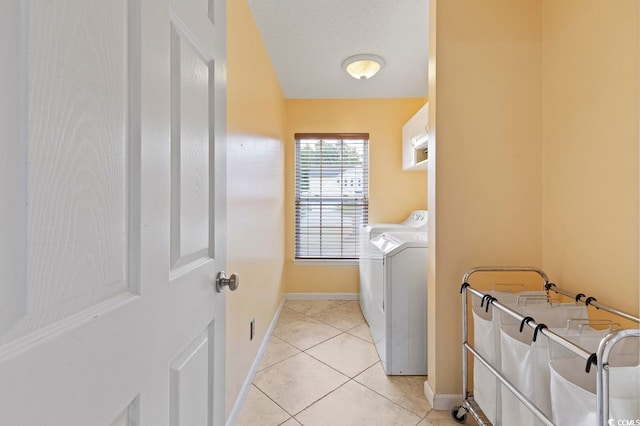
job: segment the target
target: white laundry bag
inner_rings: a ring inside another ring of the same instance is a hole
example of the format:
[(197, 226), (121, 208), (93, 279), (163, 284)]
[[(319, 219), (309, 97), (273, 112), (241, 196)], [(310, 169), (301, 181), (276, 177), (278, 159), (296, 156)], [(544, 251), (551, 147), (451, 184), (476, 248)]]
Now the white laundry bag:
[[(500, 424), (497, 420), (497, 378), (483, 365), (479, 361), (475, 361), (473, 369), (473, 380), (474, 386), (473, 391), (474, 399), (489, 421), (494, 425)], [(478, 306), (478, 310), (474, 307), (473, 311), (474, 323), (474, 348), (484, 359), (497, 368), (496, 348), (498, 339), (496, 337), (497, 327), (492, 320), (492, 312), (485, 313), (483, 309)]]
[[(513, 324), (515, 320), (505, 314), (501, 314), (500, 345), (501, 372), (514, 386), (550, 419), (552, 418), (551, 401), (549, 388), (550, 376), (548, 364), (549, 358), (546, 345), (535, 344), (533, 340), (534, 332), (530, 327)], [(530, 316), (539, 324), (543, 324), (554, 330), (559, 334), (565, 329), (557, 330), (572, 319), (587, 319), (587, 310), (585, 305), (579, 306), (575, 304), (552, 304), (545, 303), (525, 306), (512, 307), (523, 316)], [(520, 425), (525, 426), (542, 424), (520, 400), (510, 391), (502, 386), (500, 394), (501, 418), (504, 425)], [(536, 344), (546, 340), (542, 333), (538, 333)]]
[[(525, 326), (521, 334), (518, 326), (506, 325), (501, 327), (501, 370), (503, 375), (525, 396), (549, 418), (551, 418), (551, 408), (549, 390), (548, 365), (541, 369), (537, 361), (536, 346), (531, 345), (533, 330)], [(508, 389), (503, 387), (501, 391), (501, 417), (504, 425), (517, 425), (525, 426), (543, 424)]]
[[(474, 332), (474, 349), (496, 369), (500, 370), (500, 315), (493, 315), (493, 308), (486, 309), (486, 303), (481, 305), (482, 299), (472, 294), (472, 309)], [(500, 390), (498, 379), (483, 365), (479, 361), (475, 361), (473, 369), (473, 380), (474, 386), (473, 391), (474, 399), (489, 421), (496, 426), (503, 424), (499, 417), (501, 412), (500, 403)], [(515, 305), (520, 296), (542, 297), (546, 296), (546, 292), (542, 291), (513, 292), (492, 290), (486, 293), (498, 299), (500, 303), (507, 305)]]
[[(564, 349), (558, 350), (555, 343), (549, 341), (550, 369), (550, 389), (554, 424), (561, 426), (588, 425), (597, 425), (596, 366), (592, 367), (588, 374), (585, 369), (586, 362)], [(640, 349), (637, 338), (628, 338), (617, 344), (609, 361), (609, 418), (614, 420), (616, 425), (618, 420), (635, 421), (640, 418), (640, 370), (639, 359)], [(594, 350), (594, 345), (590, 342), (583, 340), (575, 343), (582, 347), (591, 346), (587, 351)]]

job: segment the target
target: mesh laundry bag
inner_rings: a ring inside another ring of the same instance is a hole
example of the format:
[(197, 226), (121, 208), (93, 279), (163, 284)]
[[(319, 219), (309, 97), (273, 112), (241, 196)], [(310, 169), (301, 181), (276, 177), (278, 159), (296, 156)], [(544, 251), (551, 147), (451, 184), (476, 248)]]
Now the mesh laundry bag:
[[(501, 313), (500, 341), (501, 357), (501, 370), (503, 374), (519, 391), (539, 408), (548, 418), (552, 417), (549, 387), (549, 377), (548, 358), (546, 346), (535, 345), (533, 341), (533, 330), (527, 326), (520, 332), (520, 325), (515, 325), (512, 317)], [(544, 324), (550, 327), (560, 327), (567, 324), (567, 320), (579, 318), (587, 319), (587, 307), (574, 304), (553, 304), (543, 303), (534, 305), (511, 307), (524, 316), (530, 316), (539, 324)], [(501, 386), (501, 417), (503, 425), (537, 425), (542, 424), (521, 401), (507, 389)], [(537, 343), (544, 339), (543, 334), (538, 334)]]
[[(561, 426), (588, 425), (597, 424), (596, 367), (591, 368), (588, 374), (585, 370), (585, 362), (581, 359), (574, 356), (567, 356), (567, 351), (563, 352), (554, 350), (555, 344), (550, 341), (549, 352), (551, 357), (550, 366), (550, 385), (553, 419), (554, 424)], [(617, 344), (609, 363), (609, 418), (619, 420), (640, 419), (640, 372), (638, 339), (626, 339), (622, 343)], [(576, 344), (583, 347), (590, 346), (583, 341)]]
[[(474, 329), (474, 349), (493, 366), (499, 369), (500, 365), (500, 315), (493, 315), (493, 309), (486, 310), (481, 304), (481, 298), (473, 295), (471, 299)], [(483, 365), (479, 362), (474, 362), (473, 379), (474, 386), (473, 391), (474, 399), (489, 421), (494, 425), (502, 424), (499, 417), (501, 410), (499, 405), (501, 400), (499, 396), (500, 390), (498, 386), (499, 382), (493, 374)], [(519, 296), (525, 295), (530, 296), (546, 296), (545, 291), (534, 291), (513, 293), (494, 290), (486, 293), (495, 297), (503, 304), (515, 304)]]

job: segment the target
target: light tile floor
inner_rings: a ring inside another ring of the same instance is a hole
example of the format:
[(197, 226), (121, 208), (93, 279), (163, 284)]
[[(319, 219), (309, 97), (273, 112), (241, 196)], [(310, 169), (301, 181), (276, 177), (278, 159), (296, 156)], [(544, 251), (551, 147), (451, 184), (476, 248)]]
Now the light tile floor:
[(312, 301), (292, 300), (286, 302), (237, 421), (237, 426), (292, 426), (296, 425), (323, 426), (361, 426), (381, 425), (442, 426), (459, 425), (451, 419), (449, 412), (432, 410), (424, 395), (423, 386), (427, 376), (387, 376), (384, 372), (367, 326), (357, 301), (336, 301), (318, 300)]

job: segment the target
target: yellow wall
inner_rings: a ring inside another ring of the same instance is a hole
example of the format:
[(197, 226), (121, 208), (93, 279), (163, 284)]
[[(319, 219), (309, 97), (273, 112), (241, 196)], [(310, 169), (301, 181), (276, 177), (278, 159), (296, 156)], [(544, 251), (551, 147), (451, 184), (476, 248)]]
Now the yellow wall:
[[(283, 142), (284, 100), (281, 90), (246, 0), (228, 0), (227, 5), (227, 125), (228, 129), (227, 166), (227, 208), (228, 272), (238, 272), (241, 278), (238, 290), (227, 294), (227, 413), (232, 407), (245, 380), (269, 325), (283, 297), (284, 229), (284, 146)], [(256, 336), (253, 341), (249, 341), (249, 325), (251, 318), (256, 318)]]
[(599, 300), (637, 315), (639, 303), (639, 234), (640, 44), (640, 3), (636, 0), (605, 2), (597, 0), (530, 0), (517, 2), (460, 0), (455, 2), (431, 0), (430, 147), (429, 194), (430, 221), (429, 294), (429, 386), (438, 394), (455, 394), (461, 391), (460, 364), (460, 278), (466, 269), (475, 265), (530, 265), (542, 267), (559, 287), (596, 296)]
[(638, 125), (640, 95), (639, 76), (639, 0), (619, 0), (608, 2), (593, 0), (546, 0), (544, 4), (543, 96), (544, 138), (544, 243), (543, 260), (544, 268), (558, 285), (596, 297), (602, 302), (638, 315), (639, 262), (638, 151), (639, 132)]
[(402, 126), (425, 102), (424, 98), (404, 99), (286, 99), (285, 165), (286, 205), (286, 238), (285, 273), (286, 291), (292, 293), (358, 293), (358, 265), (336, 266), (326, 266), (294, 265), (292, 261), (294, 257), (294, 185), (295, 133), (307, 133), (358, 132), (369, 133), (370, 170), (369, 185), (370, 193), (369, 222), (398, 222), (406, 218), (413, 209), (426, 209), (426, 175), (424, 171), (402, 172)]
[(459, 288), (462, 274), (471, 266), (501, 264), (510, 265), (529, 264), (540, 265), (542, 258), (542, 182), (541, 67), (541, 9), (539, 0), (508, 2), (500, 0), (474, 0), (442, 1), (432, 0), (431, 20), (430, 109), (430, 153), (429, 188), (430, 223), (429, 278), (428, 298), (429, 302), (429, 386), (438, 394), (459, 394), (461, 386), (461, 321)]

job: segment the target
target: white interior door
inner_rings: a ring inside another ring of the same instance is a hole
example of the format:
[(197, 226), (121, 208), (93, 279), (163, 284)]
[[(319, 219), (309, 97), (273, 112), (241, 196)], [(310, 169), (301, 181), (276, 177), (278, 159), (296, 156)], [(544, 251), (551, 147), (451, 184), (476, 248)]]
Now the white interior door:
[(224, 419), (225, 292), (215, 292), (215, 276), (225, 265), (225, 17), (225, 0), (1, 0), (0, 5), (0, 299), (0, 425), (66, 426), (121, 425), (223, 425)]

